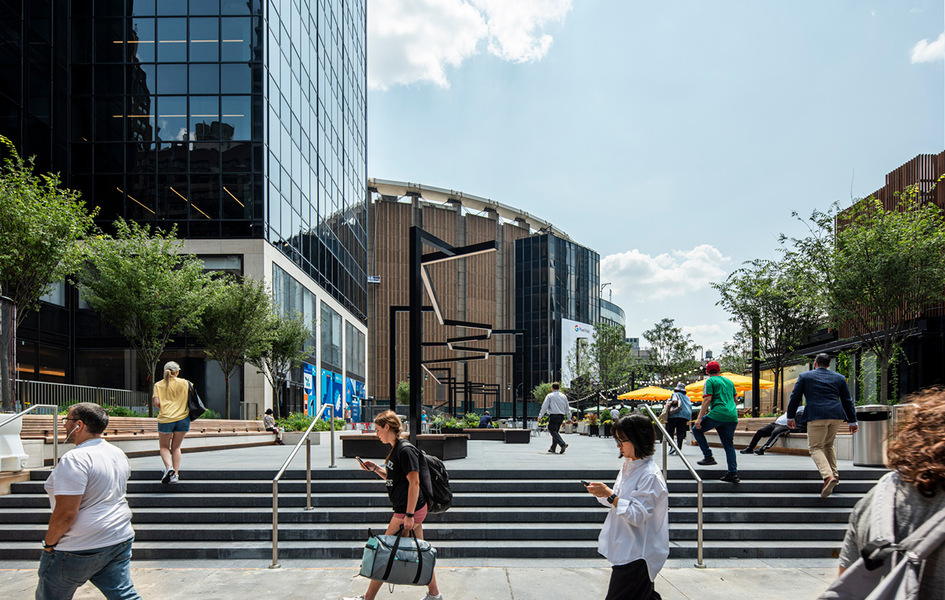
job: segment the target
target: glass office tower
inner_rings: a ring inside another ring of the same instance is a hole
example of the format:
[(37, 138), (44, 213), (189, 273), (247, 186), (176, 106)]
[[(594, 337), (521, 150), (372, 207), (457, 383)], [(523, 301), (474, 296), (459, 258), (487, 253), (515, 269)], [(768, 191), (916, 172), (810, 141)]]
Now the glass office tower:
[[(323, 304), (362, 334), (366, 332), (366, 0), (99, 0), (67, 3), (48, 0), (1, 0), (0, 27), (7, 37), (0, 45), (0, 129), (20, 147), (40, 156), (38, 165), (62, 172), (65, 184), (81, 191), (88, 204), (99, 206), (98, 222), (105, 230), (118, 217), (167, 228), (175, 225), (188, 251), (271, 283), (283, 271)], [(101, 328), (83, 326), (81, 315), (60, 342), (72, 349), (114, 348), (117, 341)], [(38, 343), (34, 375), (39, 378), (50, 322), (41, 318), (22, 332)], [(56, 367), (59, 381), (85, 383), (73, 363)], [(67, 293), (62, 306), (75, 315), (83, 311), (73, 293)], [(285, 300), (284, 313), (295, 307)], [(305, 316), (318, 323), (318, 313)], [(213, 239), (227, 244), (207, 245)]]
[[(552, 234), (543, 234), (515, 240), (516, 279), (515, 294), (516, 327), (527, 329), (529, 338), (529, 353), (525, 360), (529, 361), (531, 381), (525, 382), (525, 389), (529, 391), (542, 382), (552, 382), (560, 379), (563, 366), (561, 320), (566, 319), (592, 325), (598, 321), (600, 316), (599, 293), (600, 275), (599, 268), (600, 258), (597, 252)], [(516, 373), (516, 381), (522, 381), (522, 373)]]

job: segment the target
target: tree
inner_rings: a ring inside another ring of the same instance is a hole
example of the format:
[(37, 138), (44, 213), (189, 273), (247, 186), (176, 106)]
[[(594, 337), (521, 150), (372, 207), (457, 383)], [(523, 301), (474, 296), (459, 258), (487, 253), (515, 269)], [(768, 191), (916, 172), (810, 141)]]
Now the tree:
[(249, 277), (238, 280), (234, 276), (215, 281), (211, 288), (212, 296), (197, 328), (197, 336), (204, 348), (207, 357), (217, 362), (224, 374), (225, 398), (224, 418), (230, 418), (230, 377), (234, 371), (248, 362), (249, 357), (263, 354), (270, 345), (267, 327), (272, 308), (269, 293), (263, 284)]
[(20, 325), (31, 310), (38, 309), (40, 297), (49, 292), (55, 284), (64, 282), (81, 264), (81, 250), (78, 243), (92, 230), (97, 207), (90, 214), (81, 199), (79, 192), (61, 188), (58, 174), (34, 174), (34, 160), (20, 157), (11, 141), (0, 135), (0, 141), (10, 153), (0, 171), (0, 293), (11, 298), (16, 307), (16, 327)]
[(406, 405), (410, 403), (410, 386), (409, 382), (405, 381), (400, 381), (397, 386), (396, 391), (396, 398), (397, 404), (402, 405)]
[(311, 334), (311, 330), (300, 316), (286, 317), (270, 312), (266, 322), (267, 342), (258, 353), (247, 357), (247, 362), (254, 366), (265, 376), (272, 390), (274, 417), (280, 418), (279, 392), (291, 369), (298, 367), (313, 351), (305, 344)]
[(669, 379), (693, 370), (699, 365), (694, 357), (697, 346), (693, 341), (691, 335), (683, 333), (681, 328), (676, 327), (673, 319), (664, 318), (651, 329), (644, 331), (642, 335), (650, 345), (650, 368), (661, 380)]
[(595, 389), (611, 389), (629, 381), (632, 372), (636, 369), (631, 346), (626, 341), (623, 328), (605, 323), (597, 323), (594, 327), (594, 334), (591, 344), (585, 347), (579, 346), (570, 352), (567, 360), (569, 369), (572, 374), (571, 390), (578, 396), (584, 396)]
[(796, 260), (792, 257), (785, 257), (779, 261), (763, 260), (748, 261), (739, 269), (729, 275), (725, 282), (712, 284), (721, 297), (717, 304), (725, 308), (749, 335), (757, 335), (762, 358), (768, 363), (775, 376), (774, 398), (780, 398), (779, 387), (782, 373), (788, 362), (799, 347), (803, 345), (820, 325), (822, 314), (822, 303), (817, 290), (808, 287), (810, 277), (805, 272), (811, 268), (808, 262)]
[(739, 374), (743, 374), (748, 368), (750, 364), (751, 349), (750, 334), (746, 329), (741, 328), (734, 336), (730, 342), (723, 343), (723, 350), (721, 355), (718, 359), (723, 372), (729, 372)]
[[(153, 394), (154, 377), (159, 359), (172, 336), (193, 328), (198, 324), (211, 295), (209, 276), (204, 273), (202, 262), (192, 256), (181, 253), (182, 243), (176, 236), (176, 226), (168, 233), (119, 219), (115, 224), (116, 236), (101, 236), (86, 241), (84, 254), (87, 260), (75, 277), (81, 296), (107, 321), (113, 324), (132, 346), (146, 367), (151, 385), (149, 391)], [(153, 417), (153, 404), (148, 402), (148, 414)]]
[(535, 387), (532, 391), (532, 397), (539, 402), (543, 402), (546, 396), (553, 391), (552, 388), (552, 383), (548, 382), (542, 382)]
[(872, 197), (865, 199), (839, 215), (832, 251), (828, 255), (831, 286), (828, 291), (830, 317), (834, 324), (851, 328), (863, 346), (875, 354), (880, 368), (880, 402), (887, 403), (889, 392), (889, 365), (907, 336), (913, 320), (920, 317), (926, 308), (940, 305), (945, 282), (945, 223), (940, 207), (920, 199), (917, 187), (911, 187), (897, 195), (899, 202), (893, 210), (886, 210), (880, 201)]

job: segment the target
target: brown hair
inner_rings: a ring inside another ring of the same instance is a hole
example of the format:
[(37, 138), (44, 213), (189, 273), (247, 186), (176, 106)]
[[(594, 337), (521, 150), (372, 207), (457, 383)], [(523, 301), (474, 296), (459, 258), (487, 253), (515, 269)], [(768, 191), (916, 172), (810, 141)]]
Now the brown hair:
[(393, 410), (388, 410), (379, 414), (374, 420), (374, 424), (376, 427), (381, 426), (387, 426), (395, 435), (395, 442), (390, 451), (385, 459), (385, 463), (390, 457), (396, 444), (396, 439), (400, 438), (402, 430), (402, 423), (398, 415)]
[(937, 387), (921, 391), (904, 400), (918, 405), (905, 426), (899, 431), (897, 439), (888, 447), (888, 467), (898, 471), (902, 480), (912, 484), (920, 494), (926, 497), (932, 497), (940, 490), (945, 490), (945, 389)]

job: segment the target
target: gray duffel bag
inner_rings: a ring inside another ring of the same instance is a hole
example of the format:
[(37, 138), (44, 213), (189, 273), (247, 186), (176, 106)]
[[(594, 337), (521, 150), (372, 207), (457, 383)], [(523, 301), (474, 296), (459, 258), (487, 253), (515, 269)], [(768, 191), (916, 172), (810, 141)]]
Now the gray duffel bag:
[(365, 546), (361, 566), (360, 575), (368, 578), (393, 584), (427, 586), (432, 579), (436, 556), (436, 551), (428, 542), (416, 538), (414, 532), (410, 530), (409, 537), (398, 535), (372, 535), (369, 529), (370, 537)]

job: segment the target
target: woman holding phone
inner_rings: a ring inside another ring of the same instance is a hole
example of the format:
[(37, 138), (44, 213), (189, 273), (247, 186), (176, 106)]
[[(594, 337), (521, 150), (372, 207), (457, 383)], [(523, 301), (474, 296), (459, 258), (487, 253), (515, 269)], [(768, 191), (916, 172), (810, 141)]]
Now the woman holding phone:
[[(377, 416), (374, 421), (375, 428), (379, 441), (392, 447), (386, 458), (383, 466), (357, 457), (362, 469), (373, 472), (385, 481), (394, 512), (386, 531), (387, 536), (398, 533), (403, 525), (403, 536), (412, 530), (418, 539), (423, 539), (422, 523), (427, 515), (427, 505), (421, 488), (419, 476), (421, 453), (416, 447), (401, 438), (402, 424), (396, 413), (388, 410)], [(372, 580), (365, 594), (356, 598), (348, 598), (344, 600), (373, 600), (384, 583), (377, 580)], [(428, 592), (423, 600), (442, 600), (434, 573), (431, 581), (427, 588)]]
[(668, 516), (668, 498), (667, 487), (659, 468), (652, 459), (655, 443), (654, 427), (649, 418), (639, 414), (632, 414), (621, 418), (612, 425), (612, 434), (624, 461), (613, 488), (601, 482), (586, 483), (586, 490), (596, 497), (609, 511), (599, 537), (598, 551), (613, 565), (606, 600), (658, 600), (662, 597), (654, 590), (654, 582), (669, 553)]

